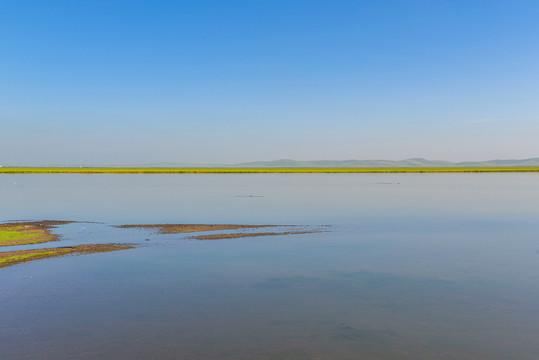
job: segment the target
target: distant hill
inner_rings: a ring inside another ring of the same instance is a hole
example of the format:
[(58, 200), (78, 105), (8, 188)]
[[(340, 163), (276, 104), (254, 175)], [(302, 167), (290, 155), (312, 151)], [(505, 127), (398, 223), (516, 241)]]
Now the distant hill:
[(386, 160), (328, 160), (306, 161), (298, 161), (287, 159), (268, 161), (262, 161), (242, 163), (231, 165), (239, 167), (485, 167), (508, 166), (539, 166), (539, 158), (535, 158), (519, 160), (495, 160), (475, 162), (452, 162), (440, 160), (429, 160), (421, 158), (412, 158), (398, 161)]
[(223, 168), (236, 167), (245, 168), (249, 167), (256, 168), (321, 168), (323, 167), (346, 168), (356, 167), (375, 168), (385, 167), (389, 168), (412, 167), (539, 167), (539, 158), (500, 160), (495, 160), (471, 162), (453, 162), (441, 160), (429, 160), (422, 158), (411, 158), (397, 161), (389, 160), (326, 160), (300, 161), (288, 159), (275, 160), (271, 161), (260, 161), (230, 164), (211, 164), (166, 162), (145, 164), (117, 165), (42, 165), (46, 167), (121, 167), (160, 168)]
[(539, 166), (539, 158), (529, 158), (531, 159), (513, 160), (494, 160), (478, 162), (461, 162), (456, 165), (460, 166), (531, 166), (535, 167)]

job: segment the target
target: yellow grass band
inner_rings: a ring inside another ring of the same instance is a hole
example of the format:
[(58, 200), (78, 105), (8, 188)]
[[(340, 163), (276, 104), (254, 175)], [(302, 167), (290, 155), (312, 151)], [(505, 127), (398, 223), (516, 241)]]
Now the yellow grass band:
[(201, 174), (241, 174), (264, 173), (481, 173), (485, 172), (490, 173), (515, 172), (539, 172), (539, 167), (410, 167), (370, 168), (365, 167), (343, 168), (328, 168), (324, 167), (316, 168), (206, 168), (142, 168), (134, 167), (130, 168), (108, 167), (1, 167), (0, 174), (43, 174), (48, 173), (52, 174), (59, 173), (88, 174)]

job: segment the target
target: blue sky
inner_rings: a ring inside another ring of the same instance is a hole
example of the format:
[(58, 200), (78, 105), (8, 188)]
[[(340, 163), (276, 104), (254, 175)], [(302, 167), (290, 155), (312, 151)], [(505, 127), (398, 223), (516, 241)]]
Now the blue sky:
[(4, 1), (0, 2), (0, 164), (23, 165), (60, 164), (140, 164), (158, 162), (228, 163), (285, 158), (303, 160), (326, 159), (399, 159), (418, 157), (455, 161), (539, 157), (539, 1), (412, 1), (313, 1)]

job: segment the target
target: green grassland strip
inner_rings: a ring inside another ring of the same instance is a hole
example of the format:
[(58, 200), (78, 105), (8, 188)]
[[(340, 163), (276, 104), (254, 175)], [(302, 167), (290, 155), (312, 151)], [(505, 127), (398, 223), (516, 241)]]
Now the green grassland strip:
[(3, 242), (17, 240), (21, 240), (31, 238), (39, 237), (43, 235), (44, 234), (36, 233), (21, 233), (20, 231), (14, 230), (0, 230), (0, 242)]
[(539, 167), (418, 167), (382, 168), (300, 168), (129, 168), (107, 167), (84, 168), (68, 167), (1, 167), (0, 174), (31, 174), (62, 173), (85, 174), (164, 174), (168, 173), (175, 174), (245, 174), (268, 173), (480, 173), (485, 172), (489, 173), (508, 172), (539, 172)]
[(131, 249), (135, 247), (134, 244), (110, 243), (112, 244), (86, 244), (56, 248), (50, 248), (30, 250), (20, 250), (4, 252), (0, 252), (0, 268), (6, 267), (17, 264), (30, 261), (66, 255), (77, 255), (108, 252), (120, 250)]
[(58, 225), (61, 225), (69, 223), (68, 221), (56, 221), (44, 220), (42, 221), (25, 222), (5, 223), (0, 223), (0, 247), (33, 244), (48, 242), (57, 240), (59, 236), (55, 234), (51, 233), (50, 229)]
[(55, 250), (53, 251), (44, 251), (18, 255), (0, 258), (0, 267), (8, 266), (8, 265), (36, 259), (63, 255), (69, 251), (67, 250)]

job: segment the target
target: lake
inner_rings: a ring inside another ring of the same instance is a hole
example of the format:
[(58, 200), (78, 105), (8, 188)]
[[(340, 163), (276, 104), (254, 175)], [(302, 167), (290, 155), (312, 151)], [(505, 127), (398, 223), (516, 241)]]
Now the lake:
[[(76, 220), (53, 230), (63, 237), (57, 242), (6, 248), (1, 251), (82, 244), (126, 242), (139, 244), (135, 249), (105, 253), (43, 259), (0, 269), (0, 354), (2, 359), (324, 359), (490, 359), (536, 360), (539, 356), (539, 173), (491, 174), (295, 174), (75, 175), (0, 175), (0, 221), (31, 220)], [(314, 233), (201, 241), (187, 238), (186, 234), (161, 234), (141, 229), (117, 229), (112, 224), (230, 224), (303, 225), (324, 230)]]

